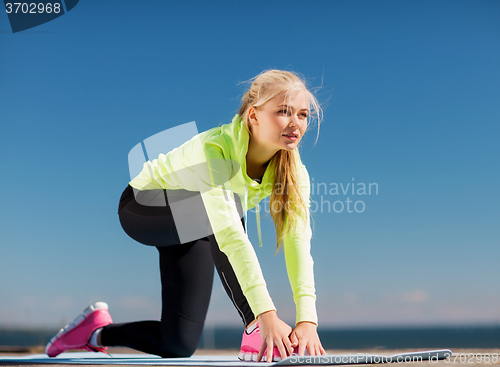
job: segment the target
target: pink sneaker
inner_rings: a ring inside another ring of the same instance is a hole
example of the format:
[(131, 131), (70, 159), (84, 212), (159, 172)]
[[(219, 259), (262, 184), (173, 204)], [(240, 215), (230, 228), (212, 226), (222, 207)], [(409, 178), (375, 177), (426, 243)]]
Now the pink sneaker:
[(79, 316), (71, 323), (62, 328), (50, 341), (47, 345), (46, 350), (46, 354), (50, 357), (54, 357), (65, 351), (72, 349), (84, 349), (97, 352), (104, 352), (108, 347), (94, 347), (89, 344), (89, 340), (93, 332), (97, 329), (112, 323), (111, 317), (108, 311), (108, 305), (103, 302), (97, 302), (85, 309), (83, 313)]
[[(258, 322), (253, 325), (253, 330), (251, 330), (249, 334), (246, 329), (243, 333), (241, 348), (238, 358), (243, 361), (257, 361), (257, 357), (262, 343)], [(282, 360), (281, 355), (277, 347), (274, 347), (273, 352), (273, 361), (278, 361)], [(262, 360), (266, 362), (267, 350), (264, 353)]]

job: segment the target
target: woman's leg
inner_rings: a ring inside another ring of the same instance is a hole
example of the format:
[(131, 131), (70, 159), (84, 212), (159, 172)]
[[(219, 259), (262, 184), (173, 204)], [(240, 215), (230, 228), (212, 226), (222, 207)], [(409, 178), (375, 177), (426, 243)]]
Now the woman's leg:
[(162, 314), (161, 321), (146, 321), (121, 324), (112, 324), (104, 327), (101, 336), (101, 341), (104, 346), (125, 346), (148, 353), (159, 355), (165, 358), (191, 356), (197, 347), (201, 336), (211, 294), (213, 279), (213, 264), (209, 240), (201, 239), (191, 243), (159, 248), (162, 289)]
[[(158, 206), (152, 207), (138, 204), (128, 187), (122, 196), (119, 213), (122, 226), (126, 233), (139, 242), (156, 246), (159, 252), (162, 287), (162, 314), (161, 321), (145, 321), (122, 324), (112, 324), (104, 327), (101, 333), (101, 343), (105, 346), (125, 346), (148, 353), (159, 355), (163, 357), (175, 357), (190, 356), (195, 350), (201, 336), (210, 298), (213, 279), (213, 262), (209, 240), (205, 238), (180, 245), (170, 208)], [(164, 190), (153, 190), (144, 193), (152, 198), (164, 195)]]

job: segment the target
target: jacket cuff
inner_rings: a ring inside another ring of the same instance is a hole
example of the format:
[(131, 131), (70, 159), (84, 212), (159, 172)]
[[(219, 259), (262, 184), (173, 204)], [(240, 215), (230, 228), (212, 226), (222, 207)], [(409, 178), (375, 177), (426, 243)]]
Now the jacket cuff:
[(295, 300), (297, 313), (296, 318), (296, 324), (300, 322), (304, 322), (305, 321), (314, 323), (318, 326), (318, 319), (317, 315), (316, 310), (315, 298), (311, 296), (302, 296)]
[(276, 310), (272, 300), (268, 292), (266, 285), (260, 285), (254, 287), (250, 289), (245, 293), (245, 297), (246, 297), (251, 309), (254, 314), (255, 318), (262, 313), (267, 311)]

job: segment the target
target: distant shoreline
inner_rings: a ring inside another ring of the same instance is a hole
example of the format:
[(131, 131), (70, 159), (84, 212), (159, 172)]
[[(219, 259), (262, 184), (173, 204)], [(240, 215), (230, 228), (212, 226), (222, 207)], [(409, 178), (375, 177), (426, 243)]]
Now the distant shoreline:
[[(329, 349), (381, 349), (430, 348), (434, 349), (447, 348), (499, 348), (500, 326), (494, 326), (470, 327), (459, 326), (455, 327), (396, 327), (370, 328), (318, 329), (324, 348)], [(44, 346), (58, 330), (54, 329), (28, 329), (0, 327), (0, 352), (8, 348), (22, 350), (30, 350), (29, 348)], [(226, 327), (214, 328), (206, 327), (199, 344), (199, 348), (209, 350), (238, 349), (243, 329), (235, 327)]]

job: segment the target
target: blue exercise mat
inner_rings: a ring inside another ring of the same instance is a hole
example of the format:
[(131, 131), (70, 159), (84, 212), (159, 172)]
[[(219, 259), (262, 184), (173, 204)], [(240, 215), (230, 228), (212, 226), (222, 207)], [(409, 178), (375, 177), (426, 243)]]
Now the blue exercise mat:
[(63, 353), (54, 358), (50, 358), (43, 354), (23, 356), (8, 356), (0, 357), (0, 363), (25, 364), (67, 364), (144, 365), (187, 366), (268, 366), (333, 365), (368, 364), (395, 363), (408, 362), (435, 361), (450, 358), (452, 354), (451, 350), (445, 350), (420, 351), (387, 356), (383, 355), (358, 353), (342, 354), (329, 354), (321, 356), (291, 356), (281, 361), (272, 363), (262, 362), (241, 361), (235, 356), (194, 356), (187, 358), (162, 358), (154, 355), (136, 354), (115, 354), (111, 356), (106, 354), (89, 352)]

